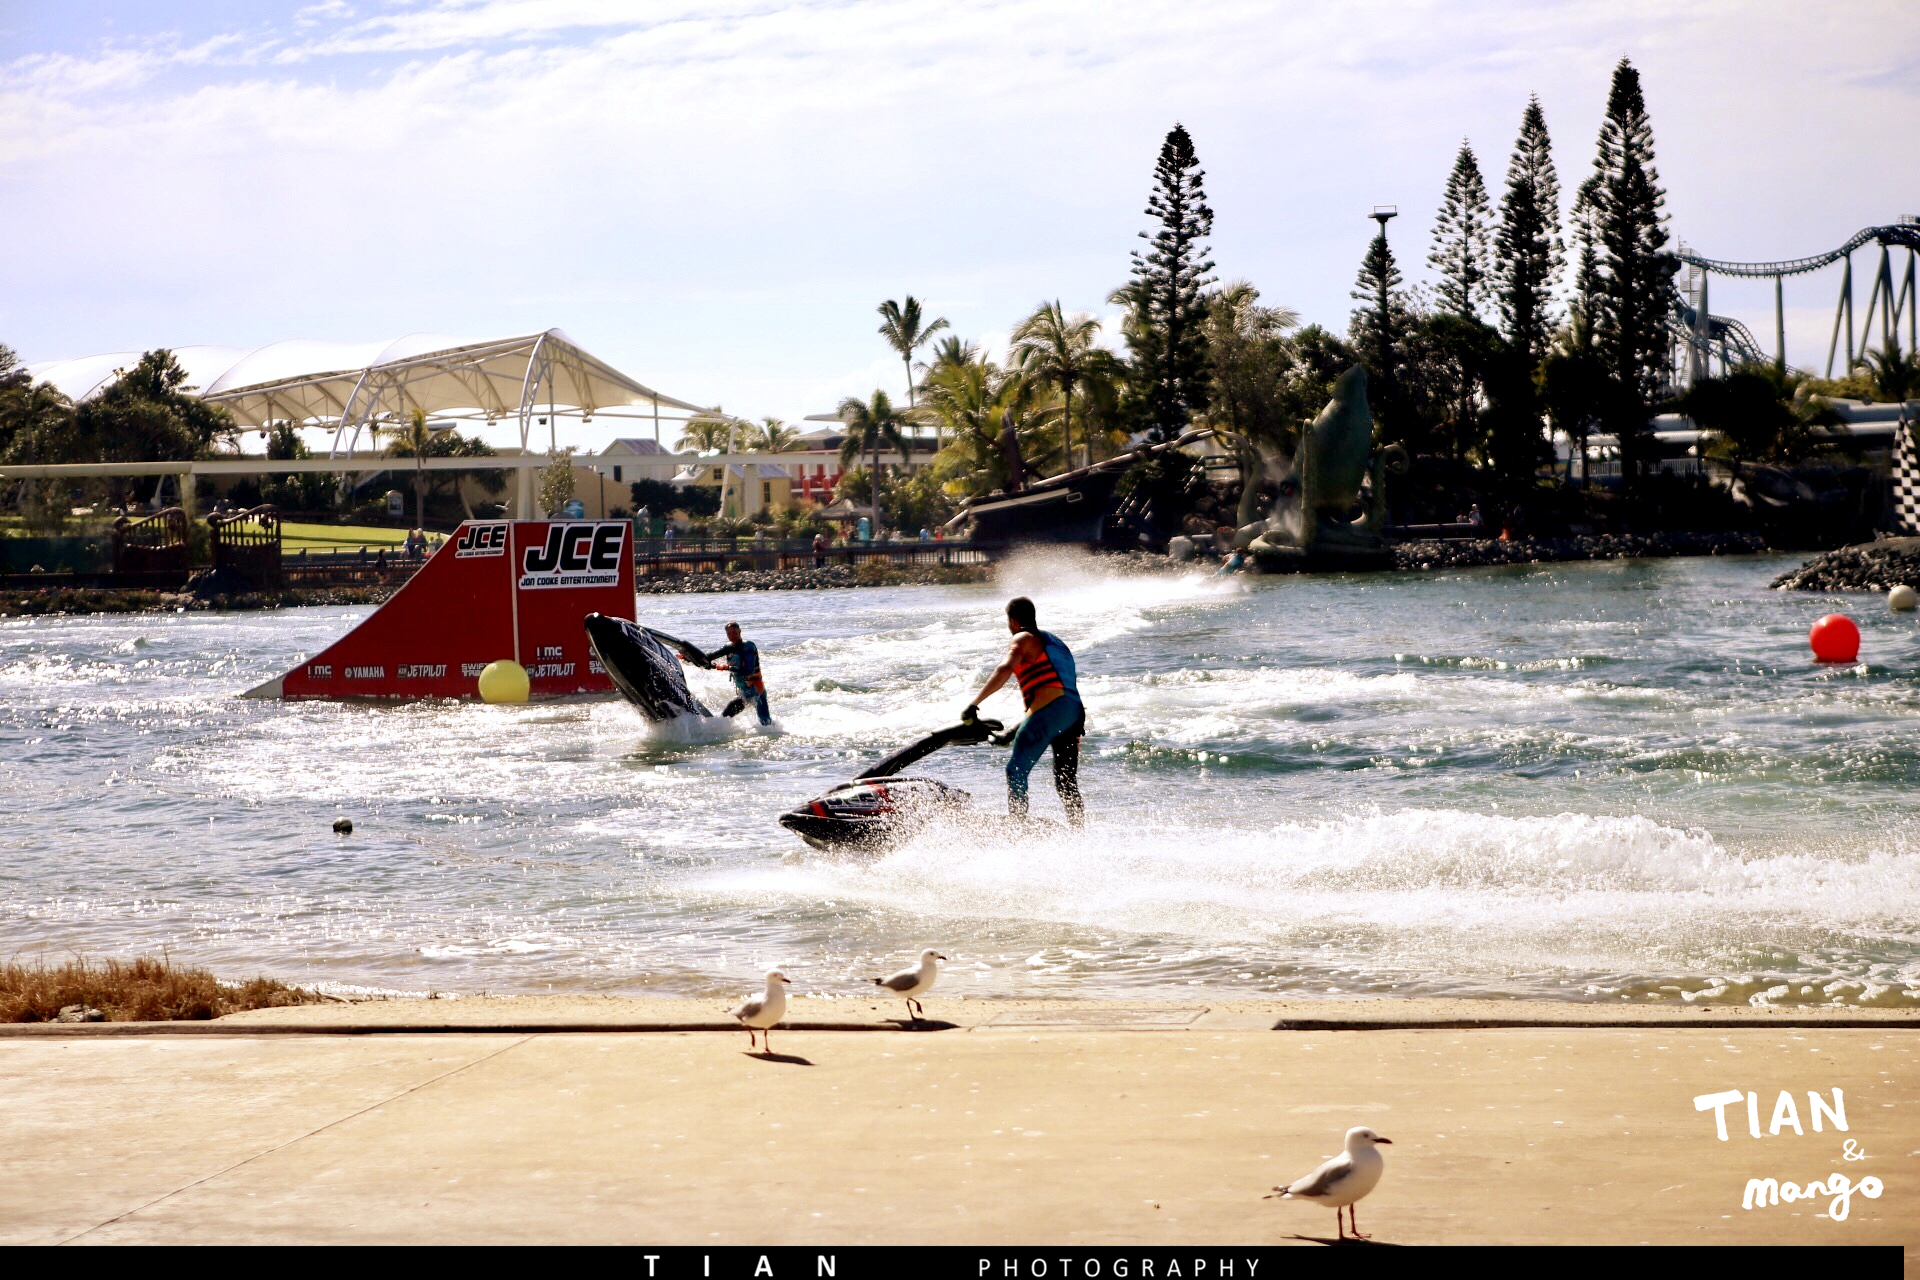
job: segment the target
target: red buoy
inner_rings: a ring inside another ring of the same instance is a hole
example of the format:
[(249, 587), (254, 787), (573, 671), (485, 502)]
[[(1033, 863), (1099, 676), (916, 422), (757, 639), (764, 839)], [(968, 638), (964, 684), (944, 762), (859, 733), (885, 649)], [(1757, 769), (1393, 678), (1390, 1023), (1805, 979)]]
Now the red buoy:
[(1812, 625), (1809, 635), (1810, 645), (1817, 662), (1852, 663), (1857, 659), (1860, 646), (1860, 633), (1855, 623), (1845, 615), (1836, 613), (1823, 616)]

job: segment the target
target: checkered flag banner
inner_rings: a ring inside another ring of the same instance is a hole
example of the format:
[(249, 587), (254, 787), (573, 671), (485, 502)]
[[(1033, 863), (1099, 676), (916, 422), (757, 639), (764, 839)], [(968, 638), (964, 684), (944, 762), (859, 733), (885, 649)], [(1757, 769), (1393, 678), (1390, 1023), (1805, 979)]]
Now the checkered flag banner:
[(1895, 444), (1892, 477), (1894, 514), (1897, 533), (1905, 535), (1920, 535), (1920, 448), (1916, 448), (1914, 425), (1910, 420), (1903, 404), (1901, 418), (1895, 432)]

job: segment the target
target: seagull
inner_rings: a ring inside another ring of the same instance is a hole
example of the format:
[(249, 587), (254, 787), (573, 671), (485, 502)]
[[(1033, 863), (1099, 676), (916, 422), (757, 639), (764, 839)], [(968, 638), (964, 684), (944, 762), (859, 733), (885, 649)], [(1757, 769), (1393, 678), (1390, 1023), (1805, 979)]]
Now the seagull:
[(1384, 1160), (1376, 1145), (1391, 1145), (1391, 1141), (1378, 1135), (1371, 1128), (1362, 1126), (1349, 1129), (1345, 1135), (1344, 1153), (1328, 1160), (1312, 1173), (1286, 1186), (1272, 1188), (1279, 1198), (1306, 1200), (1335, 1208), (1337, 1229), (1342, 1239), (1347, 1238), (1340, 1212), (1343, 1207), (1352, 1221), (1354, 1239), (1370, 1239), (1358, 1232), (1354, 1204), (1373, 1190), (1384, 1172)]
[(933, 948), (922, 951), (917, 967), (905, 969), (884, 978), (872, 979), (874, 984), (906, 999), (912, 1020), (917, 1022), (924, 1014), (924, 1009), (915, 998), (931, 989), (938, 975), (936, 962), (947, 959)]
[(778, 968), (767, 971), (763, 995), (749, 997), (729, 1012), (749, 1031), (750, 1051), (755, 1042), (754, 1034), (756, 1029), (765, 1033), (763, 1052), (770, 1054), (770, 1030), (785, 1016), (787, 1000), (785, 987), (790, 981)]

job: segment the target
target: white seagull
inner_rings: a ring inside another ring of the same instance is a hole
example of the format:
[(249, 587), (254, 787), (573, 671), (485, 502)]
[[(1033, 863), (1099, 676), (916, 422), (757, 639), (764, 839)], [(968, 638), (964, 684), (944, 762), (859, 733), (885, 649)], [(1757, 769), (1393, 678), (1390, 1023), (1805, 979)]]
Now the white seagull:
[(925, 1012), (915, 998), (931, 989), (937, 978), (938, 970), (935, 962), (947, 959), (933, 948), (922, 951), (918, 966), (902, 970), (887, 977), (872, 979), (873, 983), (905, 999), (913, 1020), (918, 1022)]
[(757, 996), (750, 996), (729, 1012), (749, 1031), (750, 1051), (755, 1042), (754, 1035), (756, 1029), (764, 1033), (763, 1051), (770, 1054), (770, 1030), (785, 1016), (787, 1001), (786, 985), (791, 981), (778, 969), (767, 971), (764, 994)]
[(1278, 1198), (1305, 1200), (1335, 1208), (1337, 1231), (1345, 1239), (1345, 1224), (1339, 1215), (1343, 1207), (1352, 1221), (1354, 1239), (1369, 1239), (1358, 1232), (1354, 1204), (1374, 1189), (1384, 1172), (1384, 1160), (1376, 1145), (1391, 1145), (1391, 1141), (1378, 1135), (1371, 1128), (1362, 1126), (1349, 1129), (1346, 1134), (1343, 1154), (1329, 1159), (1312, 1173), (1284, 1187), (1275, 1186)]

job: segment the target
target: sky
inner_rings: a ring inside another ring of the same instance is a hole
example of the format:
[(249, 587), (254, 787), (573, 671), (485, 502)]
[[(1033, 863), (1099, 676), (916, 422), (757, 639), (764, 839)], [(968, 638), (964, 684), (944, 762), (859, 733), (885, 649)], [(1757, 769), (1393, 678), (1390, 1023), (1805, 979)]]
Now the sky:
[[(910, 294), (990, 350), (1042, 300), (1101, 315), (1131, 267), (1159, 145), (1176, 121), (1190, 130), (1207, 178), (1218, 277), (1253, 281), (1265, 301), (1344, 332), (1375, 204), (1399, 207), (1389, 235), (1410, 283), (1425, 279), (1432, 219), (1459, 145), (1471, 142), (1496, 201), (1528, 94), (1541, 97), (1566, 198), (1589, 170), (1613, 66), (1624, 55), (1641, 70), (1674, 237), (1709, 257), (1746, 261), (1801, 257), (1836, 247), (1857, 229), (1920, 212), (1920, 5), (1910, 1), (1529, 3), (976, 0), (968, 5), (886, 0), (330, 0), (326, 3), (0, 0), (0, 239), (7, 247), (0, 338), (30, 362), (188, 343), (251, 347), (291, 337), (367, 342), (423, 330), (478, 339), (559, 327), (587, 350), (669, 395), (750, 417), (798, 419), (879, 387), (900, 398), (906, 372), (876, 332), (878, 303)], [(1823, 367), (1839, 268), (1787, 282), (1788, 359)], [(1771, 347), (1772, 283), (1714, 280), (1713, 311), (1740, 317)]]

